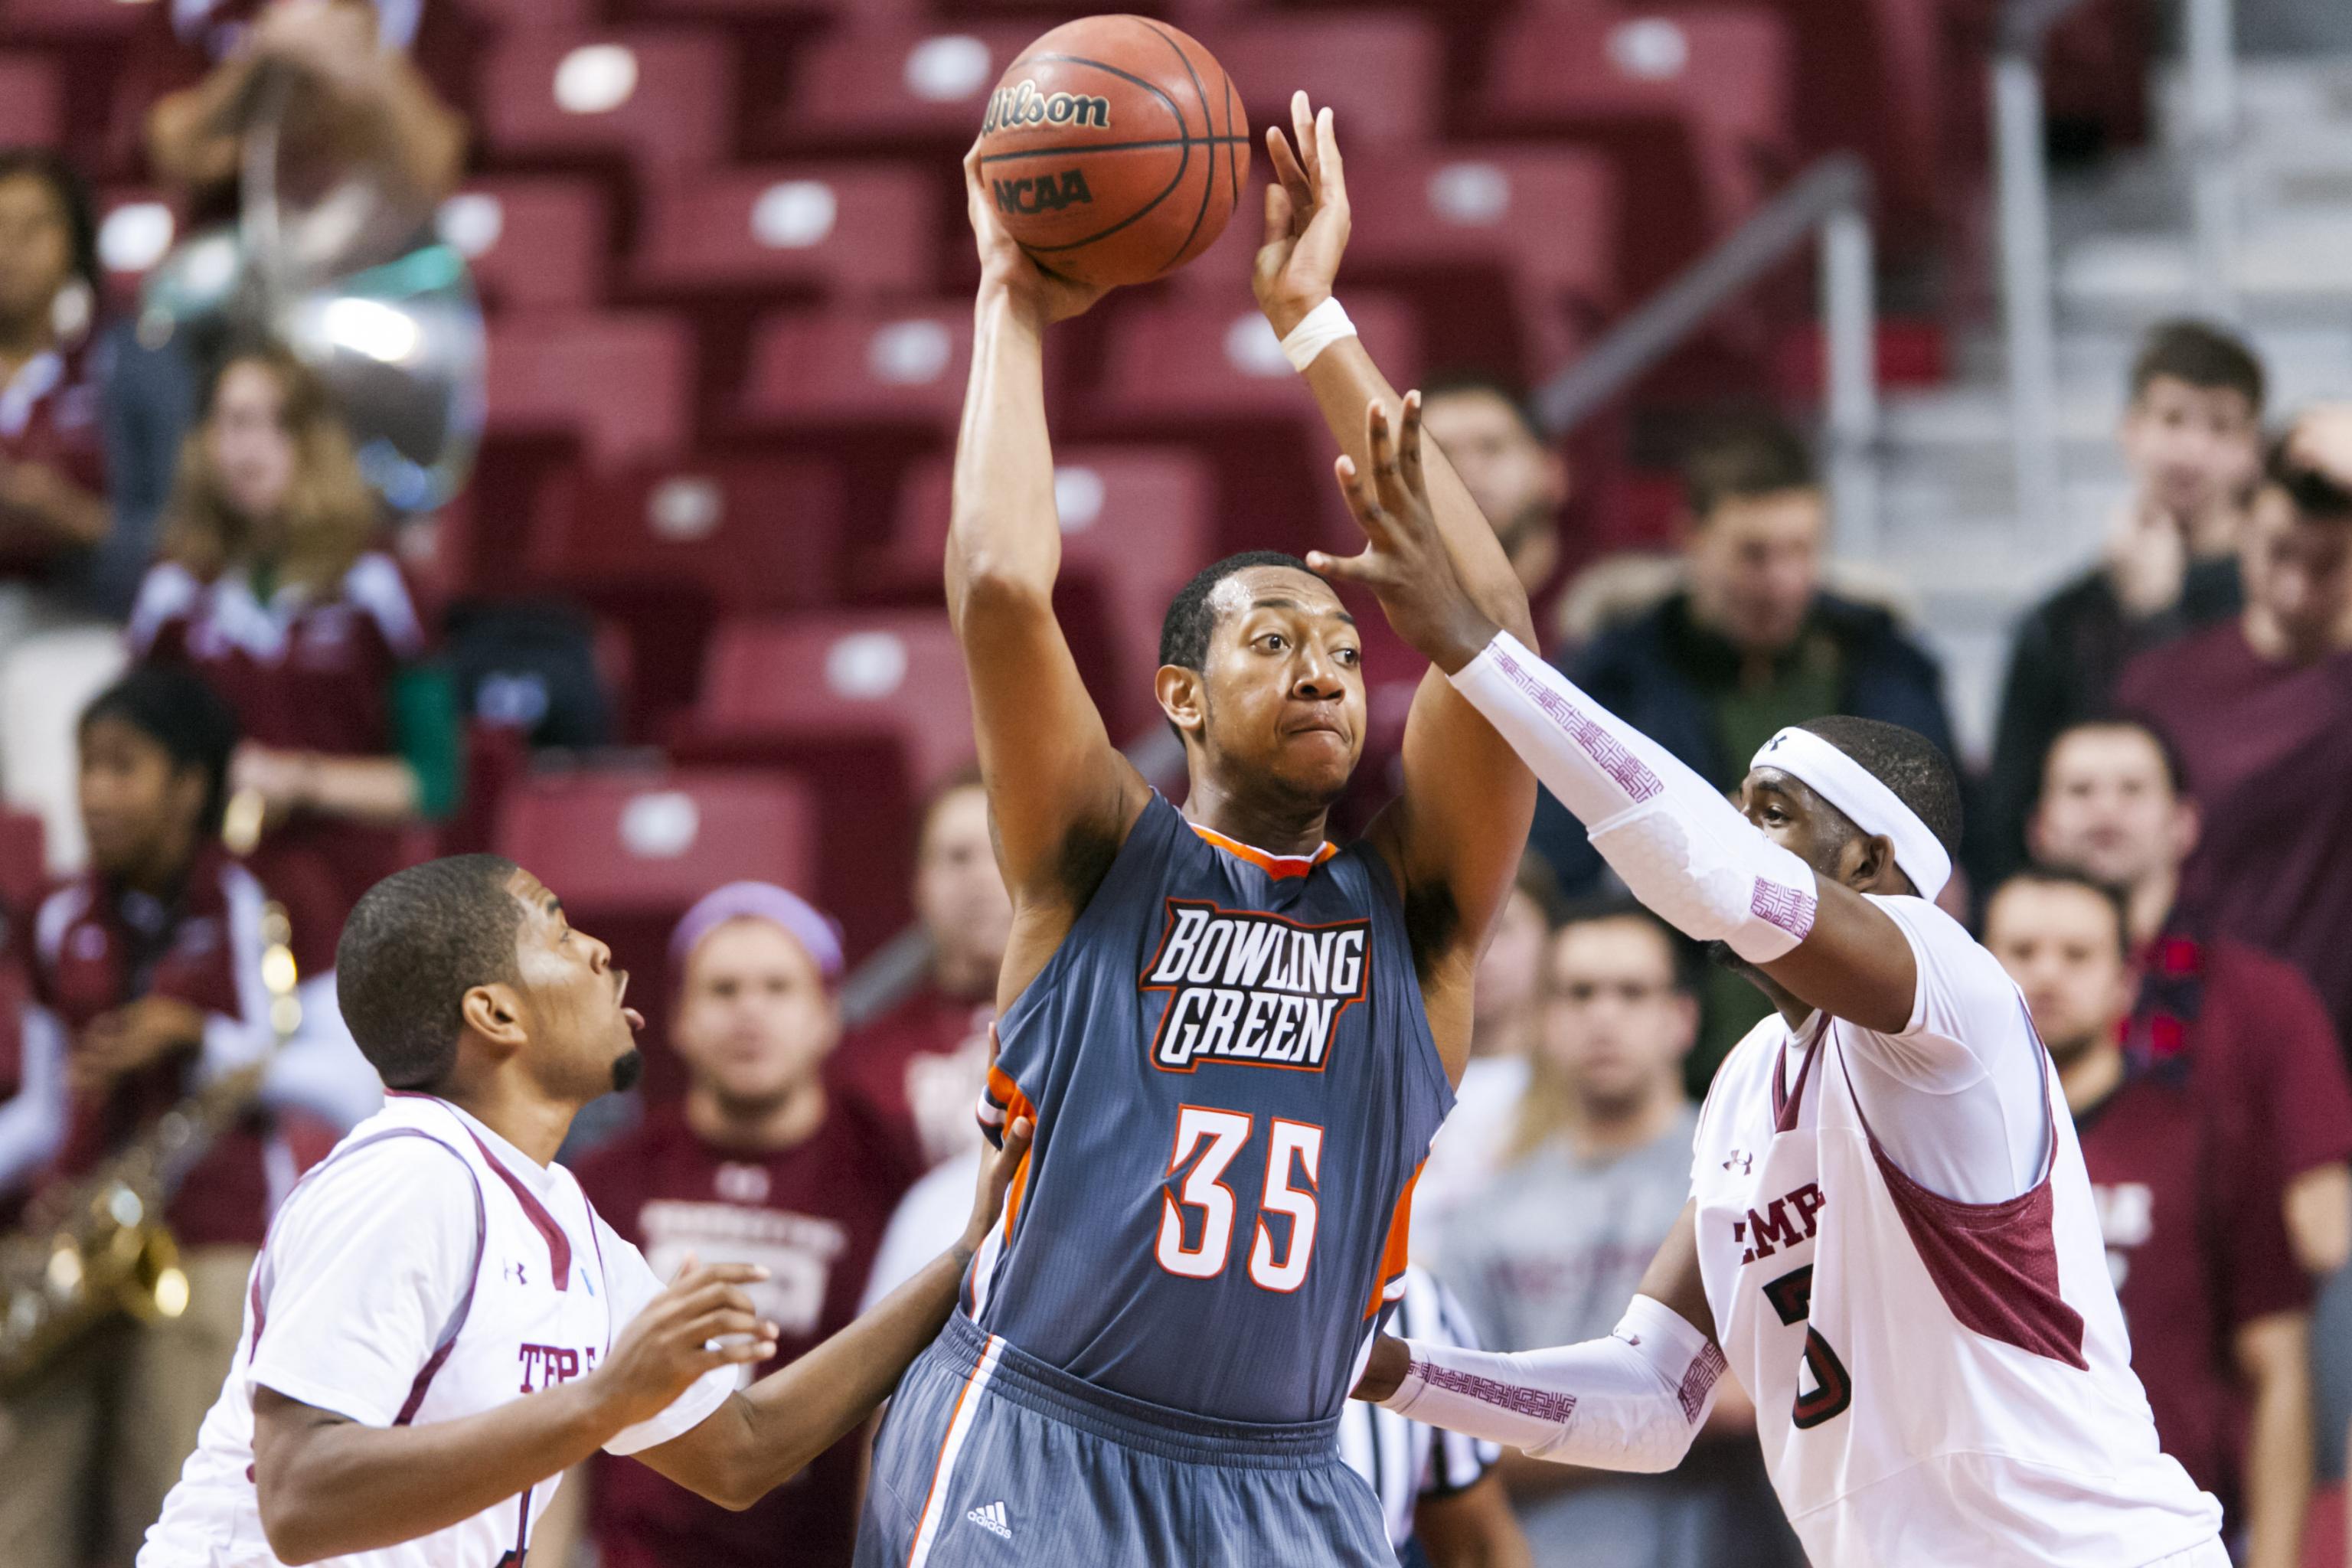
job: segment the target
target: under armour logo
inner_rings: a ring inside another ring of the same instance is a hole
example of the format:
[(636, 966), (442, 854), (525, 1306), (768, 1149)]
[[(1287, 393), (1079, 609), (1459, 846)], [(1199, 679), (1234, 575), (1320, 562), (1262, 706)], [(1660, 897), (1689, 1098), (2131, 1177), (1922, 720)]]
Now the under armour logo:
[(1735, 1149), (1722, 1163), (1721, 1168), (1727, 1172), (1737, 1169), (1739, 1173), (1745, 1175), (1750, 1173), (1753, 1157), (1750, 1153)]
[(524, 1264), (519, 1260), (502, 1266), (502, 1274), (519, 1286), (527, 1284)]
[(1786, 734), (1775, 734), (1763, 749), (1767, 752), (1775, 752), (1783, 744), (1788, 738)]

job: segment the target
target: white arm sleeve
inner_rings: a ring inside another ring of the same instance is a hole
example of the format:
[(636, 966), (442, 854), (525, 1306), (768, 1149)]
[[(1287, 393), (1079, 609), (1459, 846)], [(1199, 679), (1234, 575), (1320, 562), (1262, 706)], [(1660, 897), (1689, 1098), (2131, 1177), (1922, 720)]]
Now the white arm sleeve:
[(1799, 858), (1769, 841), (1693, 770), (1608, 710), (1505, 631), (1450, 679), (1570, 811), (1587, 826), (1590, 840), (1643, 903), (1694, 940), (1723, 940), (1744, 959), (1764, 963), (1790, 952), (1810, 932), (1818, 900), (1813, 873)]
[(1711, 1406), (1726, 1362), (1719, 1349), (1688, 1321), (1654, 1299), (1637, 1295), (1609, 1338), (1528, 1352), (1482, 1352), (1419, 1341), (1406, 1341), (1411, 1359), (1407, 1376), (1382, 1405), (1422, 1423), (1519, 1448), (1533, 1458), (1619, 1471), (1658, 1473), (1678, 1466)]

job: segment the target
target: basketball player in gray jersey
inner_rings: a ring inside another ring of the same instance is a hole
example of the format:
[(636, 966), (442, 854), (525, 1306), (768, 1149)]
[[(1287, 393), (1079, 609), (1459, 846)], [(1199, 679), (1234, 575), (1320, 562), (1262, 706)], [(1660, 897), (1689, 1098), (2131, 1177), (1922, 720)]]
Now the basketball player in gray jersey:
[[(1004, 1225), (968, 1274), (961, 1310), (903, 1383), (878, 1438), (856, 1561), (865, 1568), (982, 1563), (1078, 1568), (1111, 1563), (1391, 1565), (1375, 1497), (1337, 1456), (1335, 1426), (1391, 1288), (1401, 1283), (1409, 1188), (1467, 1057), (1473, 968), (1509, 890), (1533, 807), (1531, 773), (1442, 676), (1420, 686), (1406, 730), (1403, 792), (1348, 849), (1325, 842), (1326, 816), (1358, 761), (1366, 705), (1356, 625), (1328, 584), (1297, 560), (1259, 552), (1209, 566), (1176, 598), (1164, 625), (1156, 696), (1186, 747), (1189, 788), (1181, 811), (1158, 795), (1116, 750), (1083, 688), (1050, 603), (1060, 554), (1040, 362), (1045, 326), (1087, 309), (1097, 295), (1041, 273), (1001, 231), (976, 180), (970, 205), (983, 269), (946, 568), (948, 597), (968, 665), (998, 857), (1016, 906), (983, 1125), (1034, 1114), (1038, 1131)], [(1349, 215), (1329, 110), (1316, 117), (1294, 100), (1295, 146), (1277, 131), (1255, 292), (1352, 465), (1370, 462), (1371, 409), (1397, 414), (1417, 439), (1417, 401), (1398, 399), (1330, 298)], [(1528, 602), (1489, 527), (1433, 446), (1428, 480), (1445, 547), (1485, 612), (1527, 634)]]

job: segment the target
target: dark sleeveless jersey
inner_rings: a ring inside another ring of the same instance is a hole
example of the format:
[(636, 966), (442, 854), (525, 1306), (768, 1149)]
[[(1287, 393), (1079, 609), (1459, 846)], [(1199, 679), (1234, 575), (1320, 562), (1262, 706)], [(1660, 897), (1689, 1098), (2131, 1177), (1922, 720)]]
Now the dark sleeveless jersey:
[(1003, 1019), (982, 1121), (1031, 1114), (1038, 1131), (1000, 1228), (969, 1275), (963, 1309), (984, 1329), (1053, 1366), (1118, 1393), (1198, 1415), (1259, 1423), (1321, 1420), (1339, 1414), (1379, 1305), (1403, 1270), (1411, 1183), (1454, 1098), (1429, 1031), (1397, 887), (1370, 844), (1309, 857), (1276, 858), (1194, 828), (1156, 794), (1058, 951)]

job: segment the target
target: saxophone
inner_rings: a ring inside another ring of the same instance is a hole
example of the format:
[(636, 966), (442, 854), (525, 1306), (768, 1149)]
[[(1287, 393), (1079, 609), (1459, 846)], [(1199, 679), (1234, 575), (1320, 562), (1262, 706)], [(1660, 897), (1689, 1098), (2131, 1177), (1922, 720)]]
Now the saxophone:
[(288, 913), (273, 900), (261, 915), (262, 973), (276, 1046), (261, 1059), (217, 1079), (169, 1110), (152, 1127), (89, 1175), (37, 1200), (18, 1234), (0, 1238), (0, 1393), (15, 1391), (32, 1382), (82, 1337), (121, 1314), (145, 1322), (177, 1318), (189, 1305), (190, 1286), (163, 1215), (189, 1170), (253, 1105), (275, 1053), (299, 1027), (301, 1014)]

